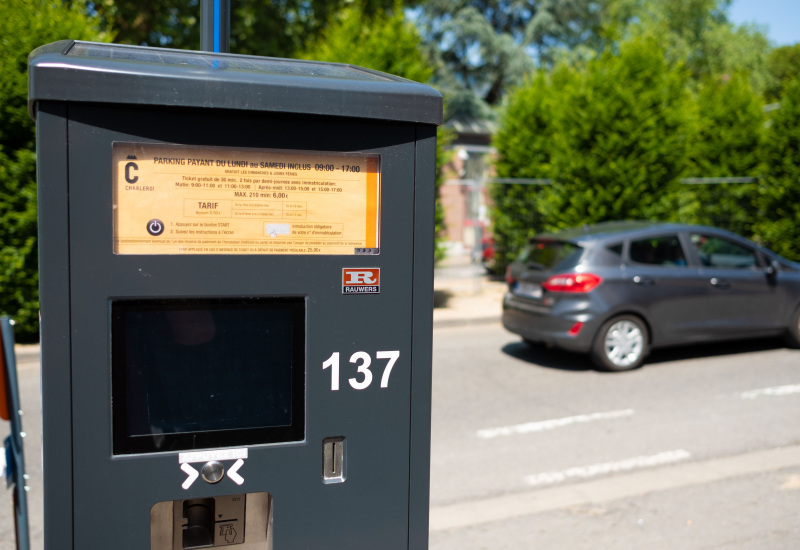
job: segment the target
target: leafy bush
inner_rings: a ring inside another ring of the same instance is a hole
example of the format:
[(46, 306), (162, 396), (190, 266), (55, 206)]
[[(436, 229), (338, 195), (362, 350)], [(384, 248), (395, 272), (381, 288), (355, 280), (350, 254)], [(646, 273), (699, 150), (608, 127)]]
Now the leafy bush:
[[(726, 78), (714, 78), (701, 83), (696, 99), (697, 109), (697, 128), (689, 152), (690, 168), (687, 175), (691, 177), (759, 177), (761, 173), (760, 150), (765, 118), (762, 99), (753, 90), (749, 80), (744, 74)], [(703, 185), (682, 185), (680, 200), (681, 204), (680, 221), (710, 225), (723, 228), (748, 236), (754, 235), (753, 224), (758, 219), (757, 208), (758, 186), (750, 183), (726, 183)]]
[(539, 75), (511, 95), (495, 145), (498, 151), (497, 171), (499, 177), (551, 178), (552, 185), (542, 187), (515, 185), (496, 186), (493, 190), (495, 237), (501, 250), (500, 264), (510, 261), (522, 242), (537, 232), (619, 219), (654, 219), (674, 217), (678, 180), (685, 172), (692, 129), (692, 114), (685, 73), (681, 68), (669, 68), (655, 40), (641, 38), (622, 44), (619, 54), (609, 52), (589, 62), (585, 70), (562, 67), (549, 76)]
[(785, 87), (780, 103), (780, 108), (774, 113), (767, 131), (763, 148), (763, 157), (766, 170), (766, 176), (760, 190), (758, 220), (755, 224), (755, 231), (758, 238), (775, 251), (790, 259), (800, 262), (800, 77), (797, 77)]
[(108, 37), (96, 31), (98, 20), (86, 14), (85, 2), (66, 3), (56, 0), (3, 0), (0, 4), (0, 84), (0, 313), (9, 315), (17, 321), (15, 333), (19, 341), (35, 341), (38, 336), (38, 257), (36, 213), (36, 170), (34, 124), (28, 113), (27, 104), (27, 56), (36, 47), (61, 39), (104, 40)]
[[(423, 51), (419, 32), (405, 17), (401, 2), (395, 2), (394, 13), (368, 15), (360, 5), (354, 4), (342, 10), (314, 44), (302, 54), (303, 58), (324, 61), (348, 63), (392, 74), (418, 82), (427, 82), (432, 76), (432, 67)], [(446, 253), (440, 239), (444, 229), (444, 213), (439, 197), (438, 189), (442, 182), (442, 167), (447, 161), (448, 154), (443, 147), (452, 139), (444, 128), (440, 127), (437, 132), (437, 168), (435, 218), (436, 260), (442, 259)]]
[[(537, 74), (524, 85), (511, 94), (500, 122), (500, 127), (494, 137), (494, 145), (498, 151), (495, 167), (498, 178), (519, 178), (546, 179), (552, 177), (552, 147), (555, 131), (554, 104), (561, 90), (558, 83), (566, 79), (563, 69), (556, 77), (550, 78), (543, 72)], [(545, 192), (541, 186), (526, 184), (495, 184), (490, 187), (492, 203), (493, 234), (495, 242), (495, 269), (501, 271), (508, 264), (527, 241), (546, 226), (546, 217), (538, 205)]]

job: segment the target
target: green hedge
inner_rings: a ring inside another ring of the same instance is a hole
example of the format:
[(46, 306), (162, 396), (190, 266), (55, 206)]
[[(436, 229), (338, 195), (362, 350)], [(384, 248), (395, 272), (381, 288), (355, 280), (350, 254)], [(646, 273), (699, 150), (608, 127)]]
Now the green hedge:
[[(618, 52), (608, 52), (579, 68), (563, 67), (533, 76), (525, 85), (511, 93), (494, 144), (497, 150), (496, 171), (500, 178), (551, 178), (552, 186), (500, 185), (493, 186), (493, 229), (497, 244), (499, 270), (512, 260), (523, 242), (538, 232), (613, 220), (644, 219), (699, 223), (723, 227), (763, 243), (790, 259), (800, 260), (800, 79), (785, 86), (779, 109), (765, 114), (763, 100), (753, 89), (747, 75), (720, 75), (698, 83), (691, 80), (681, 65), (669, 66), (657, 42), (644, 38), (624, 43)], [(757, 184), (684, 185), (679, 180), (688, 177), (732, 177), (756, 177)]]
[(16, 321), (15, 333), (19, 342), (34, 341), (38, 338), (38, 263), (36, 201), (36, 169), (34, 123), (28, 113), (27, 102), (27, 60), (29, 53), (37, 47), (58, 40), (68, 38), (99, 41), (107, 40), (107, 36), (97, 31), (99, 21), (86, 15), (86, 3), (78, 1), (67, 3), (57, 0), (3, 0), (0, 4), (0, 79), (0, 314), (9, 315)]

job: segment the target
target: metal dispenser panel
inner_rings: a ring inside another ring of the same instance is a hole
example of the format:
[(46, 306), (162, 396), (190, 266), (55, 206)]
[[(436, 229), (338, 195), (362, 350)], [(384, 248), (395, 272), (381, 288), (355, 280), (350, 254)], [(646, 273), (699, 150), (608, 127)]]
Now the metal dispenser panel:
[(232, 546), (236, 550), (272, 550), (272, 497), (267, 493), (251, 493), (160, 502), (153, 506), (150, 513), (151, 550), (178, 550), (202, 548), (215, 548)]

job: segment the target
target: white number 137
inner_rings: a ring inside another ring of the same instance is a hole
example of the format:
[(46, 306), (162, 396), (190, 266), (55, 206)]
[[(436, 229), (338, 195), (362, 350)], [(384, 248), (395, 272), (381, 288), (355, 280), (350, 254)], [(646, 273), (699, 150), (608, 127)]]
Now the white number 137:
[[(372, 361), (371, 357), (367, 352), (360, 351), (351, 355), (349, 362), (357, 366), (357, 376), (348, 379), (349, 384), (353, 389), (360, 390), (366, 389), (371, 385), (373, 378), (373, 374), (370, 368)], [(380, 387), (384, 389), (388, 387), (390, 375), (393, 368), (400, 355), (400, 351), (378, 351), (375, 356), (379, 360), (387, 359), (388, 361), (384, 368), (381, 378)], [(339, 374), (340, 366), (340, 352), (335, 352), (322, 364), (323, 370), (331, 368), (331, 391), (339, 391), (340, 376)]]

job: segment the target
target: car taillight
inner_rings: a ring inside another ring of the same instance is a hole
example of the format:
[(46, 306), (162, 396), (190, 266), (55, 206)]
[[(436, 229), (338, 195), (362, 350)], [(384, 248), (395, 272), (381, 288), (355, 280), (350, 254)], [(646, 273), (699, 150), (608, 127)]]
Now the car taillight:
[(602, 279), (598, 276), (590, 273), (573, 273), (569, 274), (563, 274), (551, 276), (542, 284), (543, 288), (553, 292), (585, 293), (592, 290), (602, 283)]
[(506, 283), (510, 286), (513, 286), (516, 281), (512, 275), (511, 274), (511, 265), (509, 264), (506, 269), (505, 275), (505, 279)]

